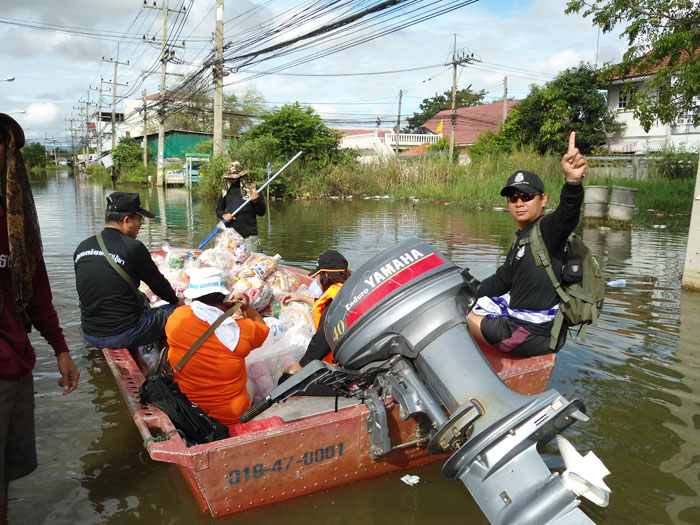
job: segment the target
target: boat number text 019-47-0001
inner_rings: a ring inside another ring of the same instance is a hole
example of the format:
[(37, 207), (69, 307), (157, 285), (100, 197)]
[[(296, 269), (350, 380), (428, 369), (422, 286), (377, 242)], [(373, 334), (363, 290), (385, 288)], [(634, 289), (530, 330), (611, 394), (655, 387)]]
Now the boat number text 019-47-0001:
[(267, 475), (292, 470), (298, 465), (305, 465), (307, 466), (336, 458), (342, 457), (344, 449), (344, 445), (342, 442), (337, 445), (332, 445), (314, 450), (307, 451), (298, 457), (292, 456), (284, 457), (276, 460), (270, 465), (259, 463), (251, 466), (247, 466), (241, 470), (237, 469), (231, 470), (228, 474), (228, 484), (233, 485), (247, 482), (251, 480), (260, 479)]

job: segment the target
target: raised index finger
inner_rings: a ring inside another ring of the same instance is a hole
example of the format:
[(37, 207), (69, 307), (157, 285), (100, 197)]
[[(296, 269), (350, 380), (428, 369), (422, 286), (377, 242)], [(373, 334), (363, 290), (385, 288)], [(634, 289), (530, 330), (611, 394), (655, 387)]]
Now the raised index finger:
[(575, 144), (576, 132), (572, 131), (569, 138), (568, 151), (569, 154), (573, 153), (576, 147)]

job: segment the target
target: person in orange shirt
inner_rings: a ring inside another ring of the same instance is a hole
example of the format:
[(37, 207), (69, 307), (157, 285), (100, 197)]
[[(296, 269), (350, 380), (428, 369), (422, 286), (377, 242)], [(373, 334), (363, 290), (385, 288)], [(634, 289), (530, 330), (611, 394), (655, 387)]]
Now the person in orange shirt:
[(325, 311), (346, 280), (350, 277), (351, 273), (348, 269), (348, 263), (344, 256), (335, 250), (330, 250), (322, 253), (318, 259), (316, 269), (308, 276), (317, 279), (323, 293), (317, 300), (309, 296), (293, 293), (285, 295), (282, 300), (285, 305), (292, 301), (302, 302), (312, 306), (313, 321), (316, 331), (304, 355), (299, 362), (292, 365), (286, 369), (280, 381), (284, 381), (289, 376), (299, 371), (304, 366), (313, 360), (322, 360), (333, 364), (333, 354), (323, 332), (319, 327), (323, 325)]
[[(239, 422), (240, 415), (248, 409), (251, 403), (246, 387), (247, 377), (245, 358), (250, 352), (263, 344), (270, 330), (258, 312), (250, 305), (247, 295), (238, 293), (233, 299), (242, 303), (243, 319), (227, 318), (197, 350), (182, 369), (174, 374), (174, 379), (182, 392), (208, 415), (215, 418), (225, 425), (232, 425)], [(216, 268), (201, 268), (192, 272), (188, 289), (184, 293), (186, 298), (192, 299), (192, 303), (178, 308), (169, 317), (165, 329), (169, 347), (168, 356), (171, 366), (175, 366), (197, 340), (233, 303), (225, 302), (230, 293), (224, 286), (225, 282), (221, 271)]]

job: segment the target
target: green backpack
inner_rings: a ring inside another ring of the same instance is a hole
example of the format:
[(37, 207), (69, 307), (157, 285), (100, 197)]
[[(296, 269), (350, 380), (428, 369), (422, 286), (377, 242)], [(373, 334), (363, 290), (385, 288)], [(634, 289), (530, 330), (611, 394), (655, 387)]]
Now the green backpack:
[(579, 332), (585, 342), (586, 329), (589, 324), (596, 326), (600, 310), (603, 306), (605, 290), (605, 284), (599, 264), (581, 238), (582, 237), (572, 233), (567, 241), (562, 272), (562, 283), (557, 279), (552, 268), (548, 253), (541, 236), (539, 220), (532, 230), (527, 241), (530, 245), (537, 266), (544, 266), (547, 273), (555, 289), (561, 300), (559, 310), (554, 319), (550, 344), (550, 349), (554, 350), (563, 327), (581, 326)]

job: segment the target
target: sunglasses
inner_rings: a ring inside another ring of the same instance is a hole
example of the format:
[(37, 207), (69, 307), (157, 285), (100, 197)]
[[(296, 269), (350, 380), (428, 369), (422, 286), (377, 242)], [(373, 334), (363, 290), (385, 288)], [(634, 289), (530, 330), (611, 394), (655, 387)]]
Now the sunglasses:
[(530, 201), (541, 193), (515, 193), (507, 196), (508, 201), (511, 203), (517, 203), (518, 200), (522, 200), (524, 204), (525, 203)]

